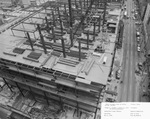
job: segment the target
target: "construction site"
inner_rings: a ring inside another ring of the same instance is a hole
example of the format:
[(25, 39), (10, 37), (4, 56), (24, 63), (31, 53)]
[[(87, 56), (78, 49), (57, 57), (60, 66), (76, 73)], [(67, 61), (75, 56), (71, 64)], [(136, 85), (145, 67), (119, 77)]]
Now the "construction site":
[(0, 30), (0, 85), (1, 89), (0, 94), (0, 104), (1, 106), (10, 110), (9, 118), (12, 119), (99, 119), (101, 118), (100, 114), (101, 102), (106, 101), (110, 102), (117, 101), (117, 86), (107, 86), (108, 82), (113, 75), (114, 63), (116, 60), (116, 46), (121, 48), (122, 31), (118, 30), (122, 28), (120, 18), (121, 20), (121, 10), (122, 0), (108, 0), (23, 0), (1, 0), (0, 18), (1, 19)]

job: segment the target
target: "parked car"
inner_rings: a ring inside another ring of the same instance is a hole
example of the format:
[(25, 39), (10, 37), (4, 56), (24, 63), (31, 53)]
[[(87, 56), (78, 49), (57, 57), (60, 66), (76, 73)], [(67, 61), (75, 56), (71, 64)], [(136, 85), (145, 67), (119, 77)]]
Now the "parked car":
[(125, 5), (124, 10), (126, 10), (126, 6)]
[(106, 102), (115, 102), (115, 99), (110, 98), (106, 98)]
[(120, 69), (116, 71), (116, 79), (120, 79), (121, 75), (121, 70)]
[(135, 11), (135, 15), (138, 15), (138, 13), (139, 12)]
[(141, 71), (143, 68), (143, 66), (141, 62), (138, 63), (138, 67)]
[(136, 21), (135, 23), (136, 25), (140, 25), (143, 24), (139, 21)]
[(140, 32), (138, 30), (136, 33), (136, 37), (140, 37)]
[(137, 47), (140, 47), (140, 44), (138, 42)]
[(140, 41), (140, 37), (138, 35), (137, 39), (138, 43)]
[(109, 77), (107, 81), (110, 82), (113, 80), (110, 78)]
[(140, 73), (139, 69), (136, 69), (135, 72), (138, 76)]
[(142, 51), (141, 50), (140, 46), (138, 46), (137, 49), (138, 52)]

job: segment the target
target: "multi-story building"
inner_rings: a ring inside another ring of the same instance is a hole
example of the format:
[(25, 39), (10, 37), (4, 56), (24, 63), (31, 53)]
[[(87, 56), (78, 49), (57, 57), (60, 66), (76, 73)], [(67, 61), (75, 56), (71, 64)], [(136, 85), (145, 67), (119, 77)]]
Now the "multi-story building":
[[(81, 20), (76, 28), (74, 23), (72, 29), (66, 25), (67, 21), (64, 12), (68, 12), (68, 6), (62, 5), (59, 4), (59, 8), (54, 4), (50, 2), (46, 2), (40, 6), (36, 6), (37, 8), (31, 6), (20, 13), (20, 15), (14, 16), (17, 22), (9, 23), (10, 24), (5, 26), (7, 27), (0, 36), (0, 75), (11, 90), (11, 86), (19, 89), (22, 96), (26, 96), (25, 95), (23, 90), (28, 90), (31, 94), (33, 99), (37, 100), (41, 97), (45, 103), (50, 104), (50, 100), (54, 100), (59, 103), (62, 109), (64, 105), (69, 105), (75, 108), (78, 112), (83, 110), (91, 113), (95, 116), (98, 110), (100, 110), (100, 104), (103, 99), (103, 93), (105, 89), (109, 75), (111, 74), (111, 70), (115, 52), (115, 47), (116, 33), (119, 20), (120, 11), (114, 14), (112, 10), (110, 16), (107, 21), (104, 16), (103, 20), (109, 22), (108, 27), (114, 31), (109, 36), (107, 33), (103, 34), (101, 28), (101, 24), (106, 23), (101, 20), (101, 18), (107, 10), (105, 5), (103, 13), (98, 10), (100, 5), (95, 9), (91, 4), (90, 9), (84, 18), (85, 22), (83, 22), (81, 18), (80, 13), (81, 7), (77, 13), (72, 14), (77, 16), (72, 20)], [(88, 28), (79, 31), (80, 23), (84, 24)], [(87, 3), (82, 8), (85, 12), (87, 8)], [(98, 34), (103, 35), (100, 39)], [(74, 33), (75, 38), (71, 37)], [(62, 27), (62, 21), (65, 24)], [(114, 93), (110, 91), (109, 93)]]

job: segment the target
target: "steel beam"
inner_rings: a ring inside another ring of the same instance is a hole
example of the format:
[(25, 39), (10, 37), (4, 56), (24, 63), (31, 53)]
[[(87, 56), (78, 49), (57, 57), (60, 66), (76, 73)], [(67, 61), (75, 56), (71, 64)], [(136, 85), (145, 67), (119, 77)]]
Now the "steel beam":
[(51, 26), (52, 30), (53, 39), (54, 43), (56, 42), (55, 35), (54, 26), (53, 25)]
[(26, 34), (30, 44), (32, 51), (34, 51), (33, 45), (29, 34), (28, 31)]
[(86, 11), (85, 15), (82, 17), (80, 22), (74, 33), (75, 35), (76, 33), (83, 23), (86, 17), (91, 9), (92, 6), (95, 0), (91, 0), (90, 4), (87, 10)]
[(72, 9), (71, 4), (71, 0), (68, 0), (69, 12), (70, 20), (69, 24), (70, 22), (70, 27), (72, 27)]
[(89, 1), (87, 0), (87, 6), (88, 8)]
[(11, 29), (13, 36), (15, 36), (15, 35), (12, 28)]
[(79, 50), (79, 61), (81, 61), (81, 43), (80, 38), (78, 42), (79, 44), (79, 48), (78, 46)]
[(79, 105), (77, 101), (77, 108), (76, 106), (77, 110), (77, 117), (79, 117), (80, 116), (79, 111)]
[(55, 18), (54, 11), (52, 9), (52, 14), (53, 22), (53, 26), (56, 26)]
[(5, 79), (6, 78), (2, 78), (7, 86), (10, 90), (12, 92), (13, 92), (11, 88)]
[(66, 8), (66, 4), (64, 4), (64, 9), (67, 16), (68, 19), (68, 16)]
[(63, 103), (61, 97), (59, 97), (60, 101), (60, 106), (63, 111)]
[(105, 20), (106, 12), (107, 4), (107, 0), (105, 0), (104, 3), (104, 8), (103, 21), (103, 26), (104, 28)]
[[(76, 109), (77, 113), (77, 117), (79, 117), (79, 104), (80, 103), (76, 102), (77, 104)], [(75, 95), (77, 99), (78, 97), (78, 91), (79, 90), (75, 89)], [(76, 83), (75, 81), (77, 87), (78, 84), (77, 81)], [(80, 43), (80, 40), (79, 41)]]
[(59, 19), (61, 31), (61, 35), (63, 35), (63, 31), (62, 20), (61, 19), (59, 7), (57, 7), (57, 8)]
[(73, 31), (71, 27), (70, 29), (70, 35), (71, 47), (73, 46)]
[(44, 93), (43, 91), (44, 95), (44, 96), (46, 100), (48, 105), (49, 105), (48, 98), (45, 91)]
[(45, 8), (41, 8), (41, 9), (35, 12), (33, 12), (33, 13), (28, 15), (27, 17), (23, 18), (16, 23), (16, 24), (12, 26), (12, 29), (21, 23), (22, 23), (27, 20), (31, 17), (37, 14)]
[(42, 34), (41, 31), (39, 24), (37, 26), (39, 32), (40, 38), (44, 51), (45, 54), (47, 54), (47, 52), (44, 39)]
[(42, 34), (41, 31), (39, 24), (37, 24), (37, 28), (40, 36)]
[(89, 49), (89, 31), (88, 29), (87, 36), (87, 49)]
[(101, 21), (101, 16), (99, 16), (99, 25), (98, 30), (100, 33)]
[(75, 0), (75, 5), (77, 5), (77, 1)]
[(81, 13), (83, 13), (83, 11), (82, 0), (79, 0), (80, 5), (81, 9)]
[(98, 108), (97, 108), (100, 100), (101, 92), (99, 92), (98, 101), (97, 102), (97, 106), (95, 112), (94, 119), (96, 119), (96, 116)]
[(47, 55), (47, 49), (46, 48), (44, 39), (42, 34), (41, 33), (40, 37), (43, 47), (45, 55), (46, 53)]
[(28, 86), (29, 89), (34, 100), (37, 101), (33, 93), (33, 91), (32, 91), (30, 86)]
[(45, 17), (46, 25), (46, 29), (48, 32), (49, 34), (50, 32), (50, 30), (48, 21), (47, 17)]
[(25, 96), (22, 91), (17, 82), (15, 82), (17, 87), (22, 95), (24, 98)]
[(65, 47), (64, 40), (65, 39), (61, 38), (62, 47), (63, 51), (63, 57), (66, 58)]
[(94, 20), (94, 24), (93, 35), (93, 41), (95, 41), (95, 37), (96, 27), (96, 22)]
[(45, 19), (47, 27), (49, 27), (48, 20), (46, 16)]

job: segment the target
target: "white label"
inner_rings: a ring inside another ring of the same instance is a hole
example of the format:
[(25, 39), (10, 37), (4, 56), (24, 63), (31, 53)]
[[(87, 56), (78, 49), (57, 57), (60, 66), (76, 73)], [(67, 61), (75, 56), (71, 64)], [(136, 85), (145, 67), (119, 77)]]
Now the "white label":
[(149, 119), (150, 117), (149, 118), (150, 113), (149, 108), (150, 110), (150, 103), (136, 102), (128, 102), (112, 103), (108, 103), (104, 102), (102, 103), (101, 112), (101, 119)]

